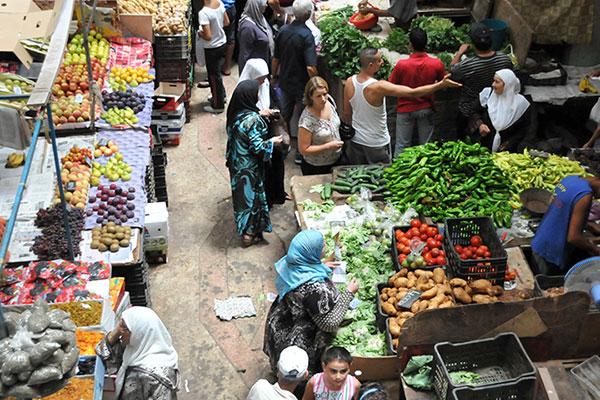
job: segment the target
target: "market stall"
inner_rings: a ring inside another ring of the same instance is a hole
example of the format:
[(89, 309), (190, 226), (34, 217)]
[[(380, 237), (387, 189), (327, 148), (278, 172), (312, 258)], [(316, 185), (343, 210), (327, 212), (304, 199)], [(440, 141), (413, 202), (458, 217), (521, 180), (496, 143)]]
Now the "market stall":
[[(340, 247), (340, 270), (334, 271), (334, 280), (358, 279), (360, 288), (357, 294), (360, 304), (345, 315), (352, 323), (339, 329), (334, 343), (345, 346), (354, 354), (353, 368), (360, 380), (397, 379), (411, 355), (432, 354), (434, 344), (442, 342), (463, 342), (492, 337), (503, 332), (515, 332), (540, 373), (536, 384), (542, 397), (571, 381), (555, 360), (576, 359), (581, 361), (599, 351), (600, 343), (593, 327), (598, 323), (597, 312), (590, 311), (590, 296), (586, 293), (564, 291), (561, 283), (535, 275), (537, 270), (526, 255), (539, 216), (525, 209), (520, 193), (531, 188), (552, 190), (564, 176), (589, 174), (589, 160), (583, 164), (560, 156), (528, 152), (521, 154), (497, 153), (493, 155), (478, 145), (447, 142), (409, 148), (389, 166), (359, 166), (335, 168), (332, 174), (292, 177), (292, 192), (295, 200), (297, 222), (301, 229), (318, 229), (324, 233), (330, 248)], [(436, 394), (412, 389), (401, 379), (406, 399), (435, 398)], [(583, 386), (575, 386), (574, 390), (584, 391)]]
[[(5, 161), (0, 169), (1, 272), (0, 289), (2, 344), (12, 346), (19, 336), (14, 334), (24, 324), (40, 340), (39, 351), (30, 355), (17, 354), (38, 370), (13, 362), (11, 371), (5, 371), (1, 395), (66, 399), (102, 399), (104, 386), (104, 365), (95, 355), (94, 346), (115, 324), (124, 310), (131, 305), (150, 306), (148, 262), (166, 261), (168, 245), (168, 200), (165, 176), (166, 156), (162, 146), (179, 144), (189, 105), (192, 83), (189, 36), (189, 5), (186, 0), (155, 10), (133, 10), (117, 1), (65, 1), (21, 2), (7, 13), (19, 14), (26, 21), (33, 15), (45, 17), (43, 26), (32, 34), (29, 30), (10, 50), (16, 55), (4, 63), (5, 71), (0, 78), (0, 116), (3, 124), (17, 127), (1, 138), (0, 157)], [(113, 16), (151, 11), (150, 19), (154, 21), (154, 31), (145, 37), (133, 17), (117, 25)], [(51, 324), (33, 328), (35, 313)], [(171, 62), (169, 66), (155, 62), (155, 55)], [(64, 329), (66, 333), (58, 339), (57, 329)], [(172, 69), (185, 72), (172, 75)], [(77, 29), (69, 33), (70, 24)]]

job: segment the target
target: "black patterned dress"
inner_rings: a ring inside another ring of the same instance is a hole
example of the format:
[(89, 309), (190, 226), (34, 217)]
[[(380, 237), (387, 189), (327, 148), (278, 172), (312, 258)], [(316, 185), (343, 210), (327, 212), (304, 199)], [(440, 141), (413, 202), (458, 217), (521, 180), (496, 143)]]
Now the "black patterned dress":
[(314, 373), (320, 371), (320, 358), (322, 353), (330, 344), (338, 327), (342, 320), (354, 295), (347, 291), (340, 293), (329, 279), (321, 282), (310, 282), (303, 284), (285, 295), (283, 299), (277, 299), (272, 305), (267, 317), (263, 350), (269, 357), (271, 368), (276, 372), (278, 359), (282, 350), (288, 346), (295, 345), (305, 350), (309, 357), (309, 372)]

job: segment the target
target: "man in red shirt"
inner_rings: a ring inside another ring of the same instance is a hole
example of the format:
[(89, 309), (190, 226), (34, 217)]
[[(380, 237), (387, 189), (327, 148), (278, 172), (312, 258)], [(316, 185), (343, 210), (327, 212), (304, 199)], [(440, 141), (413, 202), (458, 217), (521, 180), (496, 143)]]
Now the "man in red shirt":
[[(413, 52), (407, 59), (398, 60), (389, 78), (391, 83), (414, 88), (434, 83), (443, 80), (445, 73), (444, 65), (439, 59), (431, 57), (425, 52), (427, 41), (427, 33), (420, 28), (414, 28), (408, 33)], [(396, 155), (402, 152), (404, 148), (411, 146), (414, 129), (416, 124), (420, 144), (426, 143), (432, 135), (434, 126), (433, 94), (418, 98), (397, 98), (397, 107), (396, 141), (394, 154)]]

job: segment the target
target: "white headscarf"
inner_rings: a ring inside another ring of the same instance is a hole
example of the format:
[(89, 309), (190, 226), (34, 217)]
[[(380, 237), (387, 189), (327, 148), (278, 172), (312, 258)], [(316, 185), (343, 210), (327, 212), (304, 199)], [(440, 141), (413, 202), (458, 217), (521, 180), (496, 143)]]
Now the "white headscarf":
[[(264, 60), (259, 58), (254, 58), (247, 61), (239, 78), (238, 84), (245, 80), (255, 80), (261, 77), (268, 76), (269, 74), (268, 66)], [(270, 97), (270, 84), (268, 78), (265, 78), (264, 82), (260, 85), (259, 89), (257, 106), (259, 110), (269, 109), (271, 104)]]
[(130, 342), (126, 345), (123, 357), (123, 362), (117, 373), (116, 386), (116, 393), (120, 393), (124, 383), (126, 371), (128, 367), (139, 367), (151, 369), (155, 367), (166, 367), (178, 369), (178, 355), (172, 344), (171, 338), (166, 328), (158, 316), (152, 309), (144, 307), (131, 307), (123, 312), (122, 318), (131, 333), (130, 338)]
[(485, 88), (480, 93), (480, 102), (483, 107), (487, 107), (489, 116), (493, 126), (497, 133), (492, 147), (492, 151), (496, 151), (500, 144), (500, 136), (498, 132), (505, 130), (517, 122), (526, 111), (530, 105), (526, 98), (520, 94), (520, 83), (514, 72), (508, 69), (502, 69), (495, 73), (505, 84), (503, 93), (499, 95), (491, 88)]
[(273, 33), (270, 27), (263, 14), (264, 8), (267, 4), (267, 0), (248, 0), (241, 15), (240, 22), (245, 19), (247, 19), (254, 23), (261, 30), (267, 35), (268, 38), (270, 53), (272, 57), (274, 53), (274, 42)]

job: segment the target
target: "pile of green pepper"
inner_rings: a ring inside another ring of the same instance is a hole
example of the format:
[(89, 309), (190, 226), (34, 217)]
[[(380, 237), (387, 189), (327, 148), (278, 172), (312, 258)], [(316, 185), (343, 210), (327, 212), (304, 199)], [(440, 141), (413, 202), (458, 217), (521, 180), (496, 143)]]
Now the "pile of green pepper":
[(385, 170), (385, 176), (389, 193), (387, 197), (400, 211), (404, 211), (410, 207), (414, 208), (419, 214), (430, 217), (436, 222), (442, 222), (445, 218), (487, 216), (491, 217), (497, 226), (511, 227), (512, 208), (509, 202), (511, 194), (511, 183), (493, 162), (490, 152), (478, 144), (467, 144), (463, 142), (432, 143), (408, 148), (396, 158), (390, 167)]

